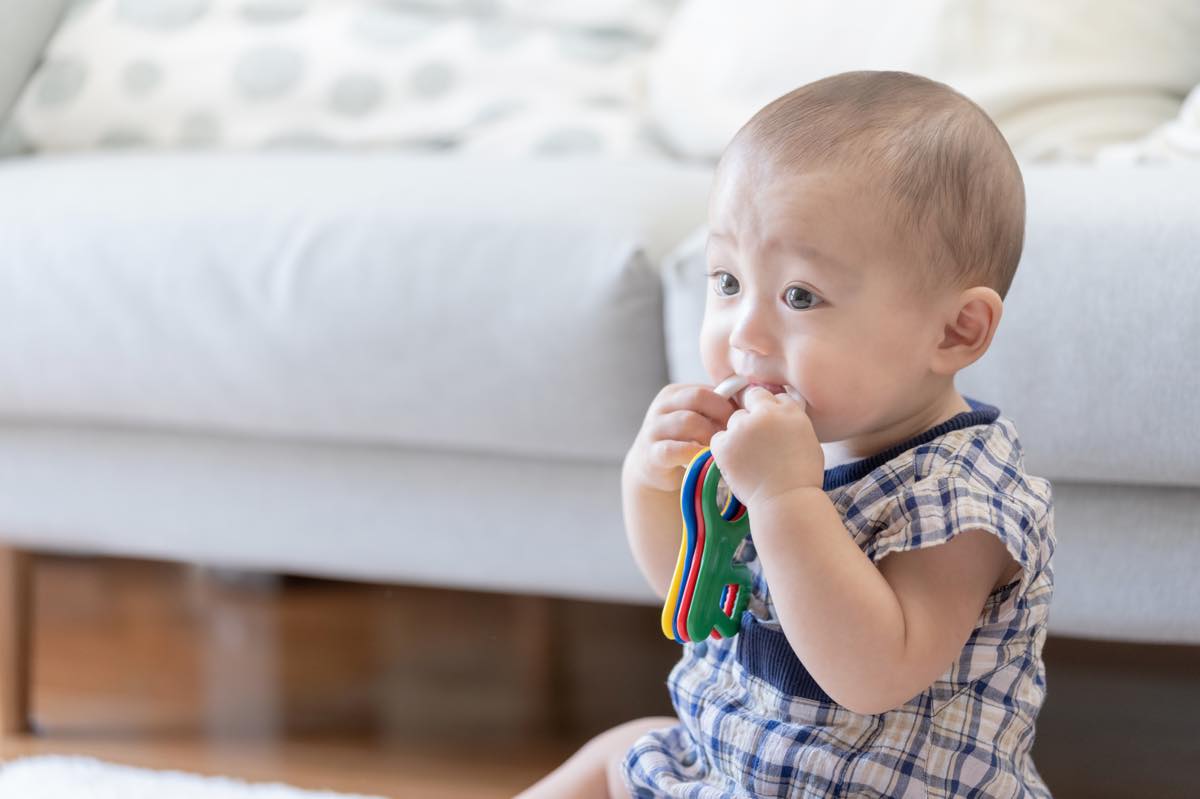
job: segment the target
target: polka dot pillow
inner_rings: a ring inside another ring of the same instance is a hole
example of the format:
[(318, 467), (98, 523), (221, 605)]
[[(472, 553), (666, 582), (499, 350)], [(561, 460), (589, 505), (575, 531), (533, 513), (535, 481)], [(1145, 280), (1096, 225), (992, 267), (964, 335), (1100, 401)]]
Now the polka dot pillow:
[(110, 147), (402, 146), (460, 150), (501, 155), (597, 153), (612, 155), (661, 154), (643, 128), (640, 97), (646, 55), (671, 11), (673, 0), (390, 0), (77, 0), (14, 109), (9, 134), (38, 152)]

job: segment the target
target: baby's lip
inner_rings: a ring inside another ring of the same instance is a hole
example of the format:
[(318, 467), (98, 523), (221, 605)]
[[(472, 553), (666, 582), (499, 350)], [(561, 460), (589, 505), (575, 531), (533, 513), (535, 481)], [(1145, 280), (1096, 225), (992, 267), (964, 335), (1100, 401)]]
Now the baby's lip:
[(730, 399), (738, 406), (745, 408), (741, 398), (745, 390), (754, 386), (759, 386), (764, 388), (775, 395), (786, 394), (807, 409), (807, 402), (801, 394), (793, 387), (788, 384), (773, 383), (765, 381), (752, 379), (738, 374), (733, 374), (716, 386), (714, 390), (718, 395)]
[[(786, 394), (791, 398), (799, 403), (807, 409), (807, 402), (799, 392), (789, 384), (783, 383), (773, 383), (746, 378), (742, 378), (738, 383), (745, 382), (744, 386), (737, 388), (729, 395), (738, 407), (744, 408), (743, 395), (748, 388), (756, 386), (764, 388), (774, 395)], [(733, 378), (729, 378), (725, 383), (730, 383), (732, 387), (738, 384), (733, 384)]]
[(734, 394), (733, 398), (738, 407), (745, 408), (744, 397), (746, 391), (753, 387), (759, 387), (764, 388), (774, 395), (784, 394), (787, 390), (785, 385), (757, 382), (749, 382), (747, 386)]

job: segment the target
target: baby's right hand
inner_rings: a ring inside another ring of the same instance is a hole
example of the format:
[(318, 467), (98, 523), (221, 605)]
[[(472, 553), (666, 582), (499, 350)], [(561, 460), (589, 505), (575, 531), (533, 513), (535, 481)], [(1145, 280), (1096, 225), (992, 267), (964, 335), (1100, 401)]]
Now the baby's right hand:
[(708, 446), (713, 434), (725, 428), (729, 418), (736, 409), (732, 402), (714, 392), (713, 388), (700, 384), (671, 384), (664, 387), (652, 402), (646, 414), (641, 428), (625, 459), (625, 469), (637, 482), (661, 491), (676, 492), (681, 488), (682, 472), (701, 449)]

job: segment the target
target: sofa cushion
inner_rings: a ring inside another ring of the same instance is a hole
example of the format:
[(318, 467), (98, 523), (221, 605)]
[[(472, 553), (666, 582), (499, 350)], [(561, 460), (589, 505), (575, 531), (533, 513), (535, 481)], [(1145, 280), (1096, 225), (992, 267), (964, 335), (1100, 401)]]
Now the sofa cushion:
[(244, 0), (96, 0), (76, 4), (46, 49), (46, 58), (13, 111), (14, 128), (38, 152), (136, 146), (167, 148), (253, 148), (300, 142), (320, 146), (458, 147), (496, 156), (583, 150), (610, 155), (662, 154), (637, 113), (646, 55), (669, 14), (670, 4), (652, 0), (597, 3), (586, 0), (417, 1), (251, 2)]
[[(1080, 481), (1200, 486), (1200, 371), (1195, 367), (1200, 351), (1200, 315), (1195, 311), (1200, 289), (1200, 231), (1197, 222), (1200, 164), (1168, 166), (1025, 166), (1027, 217), (1025, 251), (1007, 298), (1002, 321), (986, 355), (957, 376), (960, 392), (1000, 407), (1018, 426), (1031, 474)], [(665, 268), (668, 349), (672, 381), (704, 380), (696, 345), (706, 290), (703, 231), (697, 231), (668, 258)]]
[(79, 421), (612, 460), (624, 453), (653, 395), (666, 381), (659, 275), (653, 266), (702, 216), (710, 172), (663, 163), (608, 162), (573, 159), (499, 163), (458, 157), (276, 153), (251, 155), (117, 155), (13, 160), (0, 167), (0, 418)]

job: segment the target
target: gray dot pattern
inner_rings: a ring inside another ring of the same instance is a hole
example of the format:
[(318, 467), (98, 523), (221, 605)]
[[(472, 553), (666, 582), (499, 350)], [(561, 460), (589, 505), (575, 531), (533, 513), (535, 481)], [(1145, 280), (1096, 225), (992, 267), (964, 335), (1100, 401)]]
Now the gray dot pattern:
[(514, 22), (500, 21), (485, 21), (477, 26), (475, 33), (476, 44), (482, 49), (494, 52), (509, 50), (527, 38), (529, 31)]
[(535, 153), (552, 156), (582, 154), (598, 152), (604, 150), (604, 141), (601, 135), (595, 131), (583, 128), (565, 128), (551, 133), (542, 139), (535, 148)]
[(291, 21), (300, 17), (307, 11), (307, 0), (246, 0), (239, 8), (240, 16), (247, 21), (258, 24), (277, 24)]
[(516, 100), (509, 99), (496, 102), (486, 106), (479, 111), (472, 121), (472, 125), (487, 125), (514, 116), (525, 108), (525, 104)]
[(121, 74), (121, 82), (124, 89), (130, 96), (137, 97), (143, 96), (153, 91), (163, 80), (162, 68), (154, 62), (145, 60), (139, 60), (130, 63), (125, 66)]
[[(112, 117), (95, 121), (87, 138), (99, 146), (128, 147), (150, 143), (195, 147), (217, 146), (251, 128), (226, 127), (220, 85), (193, 99), (196, 109), (178, 108), (172, 44), (203, 33), (202, 19), (239, 23), (248, 34), (242, 49), (212, 61), (216, 81), (226, 80), (224, 93), (265, 106), (259, 113), (282, 114), (286, 107), (300, 116), (276, 117), (254, 143), (275, 147), (338, 147), (342, 137), (328, 134), (355, 120), (388, 111), (410, 113), (406, 104), (444, 102), (448, 97), (476, 102), (457, 130), (415, 130), (391, 136), (391, 143), (428, 149), (470, 146), (469, 137), (486, 129), (507, 147), (518, 141), (531, 153), (545, 155), (601, 153), (625, 139), (618, 132), (635, 105), (615, 82), (610, 89), (600, 82), (570, 100), (582, 109), (609, 113), (598, 124), (589, 124), (586, 113), (532, 131), (524, 120), (543, 106), (540, 82), (530, 68), (525, 53), (554, 56), (603, 79), (610, 64), (649, 46), (644, 36), (618, 26), (608, 29), (541, 25), (508, 12), (502, 0), (365, 0), (345, 12), (343, 30), (332, 32), (361, 54), (378, 50), (379, 62), (356, 60), (319, 82), (313, 78), (325, 72), (324, 55), (303, 38), (305, 29), (287, 24), (320, 12), (326, 0), (103, 0), (69, 0), (78, 6), (92, 9), (109, 24), (136, 27), (162, 44), (130, 49), (118, 69)], [(25, 107), (43, 115), (50, 125), (83, 96), (107, 88), (91, 77), (93, 55), (66, 53), (46, 59), (31, 84)], [(480, 95), (473, 85), (478, 74), (488, 78), (493, 61), (497, 70), (514, 69), (519, 77), (514, 90)], [(456, 35), (463, 27), (481, 62), (460, 60), (456, 54), (429, 46), (430, 36)], [(160, 113), (170, 113), (165, 126), (140, 124)], [(450, 17), (442, 3), (453, 5), (456, 16)], [(268, 105), (286, 97), (292, 104)]]
[(144, 134), (137, 130), (121, 128), (108, 131), (99, 138), (98, 145), (105, 148), (122, 149), (143, 147), (149, 144)]
[(307, 149), (330, 148), (336, 146), (336, 142), (315, 131), (305, 130), (296, 130), (287, 132), (270, 138), (265, 144), (268, 148), (287, 149)]
[(211, 0), (117, 0), (116, 9), (119, 18), (135, 26), (158, 30), (174, 30), (185, 26), (199, 19), (209, 10)]
[(297, 51), (281, 47), (262, 47), (248, 52), (239, 57), (234, 67), (233, 76), (236, 88), (245, 97), (252, 100), (266, 100), (280, 97), (286, 94), (298, 84), (304, 69), (304, 59)]
[(180, 124), (179, 135), (180, 144), (190, 147), (204, 147), (216, 145), (219, 141), (221, 129), (220, 122), (214, 114), (207, 112), (193, 112), (184, 117)]
[(380, 79), (368, 74), (350, 74), (337, 79), (330, 90), (329, 107), (336, 114), (352, 117), (362, 116), (374, 110), (379, 104), (383, 95), (383, 87)]
[(434, 100), (448, 93), (456, 81), (456, 74), (449, 64), (442, 62), (428, 62), (416, 68), (412, 74), (410, 86), (413, 93), (420, 98), (427, 100)]
[(642, 48), (640, 39), (621, 31), (612, 31), (596, 30), (594, 31), (573, 31), (564, 33), (559, 40), (559, 54), (565, 58), (582, 62), (600, 64), (612, 63)]
[(461, 8), (464, 13), (471, 15), (489, 17), (494, 16), (500, 12), (500, 3), (496, 0), (460, 0), (461, 4)]
[(353, 38), (362, 44), (381, 49), (391, 49), (411, 45), (429, 34), (436, 26), (436, 21), (432, 16), (420, 17), (413, 15), (402, 15), (388, 12), (383, 8), (364, 11), (351, 22), (350, 33)]
[(617, 109), (625, 107), (629, 103), (626, 98), (619, 95), (603, 95), (599, 94), (582, 97), (582, 104), (596, 108), (609, 109)]

